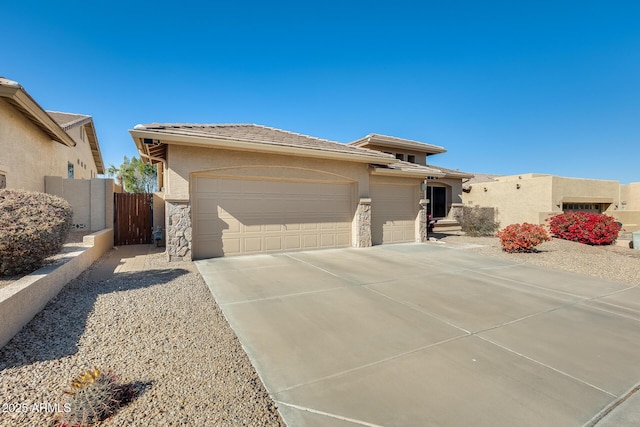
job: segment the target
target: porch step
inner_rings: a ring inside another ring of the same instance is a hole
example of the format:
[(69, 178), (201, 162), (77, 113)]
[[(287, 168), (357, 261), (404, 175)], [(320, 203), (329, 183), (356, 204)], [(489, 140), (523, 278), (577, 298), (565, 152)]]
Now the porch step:
[(458, 221), (449, 219), (441, 219), (436, 223), (434, 228), (434, 232), (448, 232), (461, 231), (461, 227)]

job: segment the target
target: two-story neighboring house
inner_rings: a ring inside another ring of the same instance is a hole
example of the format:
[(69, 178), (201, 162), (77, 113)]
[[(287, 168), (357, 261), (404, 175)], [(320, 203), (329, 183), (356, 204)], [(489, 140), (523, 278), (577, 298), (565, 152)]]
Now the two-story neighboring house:
[(438, 170), (441, 174), (428, 176), (425, 182), (425, 198), (429, 200), (428, 213), (438, 220), (437, 228), (444, 229), (454, 228), (459, 225), (454, 218), (457, 209), (462, 208), (462, 189), (463, 181), (472, 178), (473, 174), (458, 171), (437, 166), (430, 163), (428, 157), (446, 152), (443, 147), (405, 139), (377, 134), (370, 134), (362, 138), (352, 142), (348, 145), (378, 151), (392, 155), (406, 166), (413, 164), (423, 166)]
[(90, 179), (104, 173), (104, 166), (93, 121), (92, 116), (46, 111), (33, 99), (19, 83), (0, 77), (0, 187), (45, 192), (45, 177), (49, 176), (78, 179)]

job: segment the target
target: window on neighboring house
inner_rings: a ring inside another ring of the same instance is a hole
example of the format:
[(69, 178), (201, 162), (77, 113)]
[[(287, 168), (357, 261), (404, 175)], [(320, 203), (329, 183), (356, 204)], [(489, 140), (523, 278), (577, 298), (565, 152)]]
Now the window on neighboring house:
[(6, 175), (4, 173), (0, 173), (0, 189), (2, 189), (6, 188)]
[(395, 155), (398, 160), (404, 161), (405, 157), (403, 153), (396, 153)]
[(415, 163), (416, 161), (415, 155), (408, 155), (408, 159), (407, 161), (411, 163)]
[(578, 211), (587, 212), (602, 213), (603, 209), (601, 204), (593, 203), (563, 203), (563, 211)]
[(68, 179), (73, 179), (74, 177), (74, 164), (70, 162), (68, 162)]

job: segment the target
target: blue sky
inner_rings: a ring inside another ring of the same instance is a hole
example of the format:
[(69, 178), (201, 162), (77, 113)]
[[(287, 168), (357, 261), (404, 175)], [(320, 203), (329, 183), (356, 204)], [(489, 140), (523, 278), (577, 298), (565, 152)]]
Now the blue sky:
[(632, 182), (640, 181), (640, 1), (474, 1), (370, 2), (325, 0), (321, 2), (251, 1), (170, 2), (46, 2), (26, 0), (2, 4), (0, 75), (20, 82), (44, 109), (93, 115), (106, 165), (119, 165), (123, 157), (137, 154), (127, 130), (139, 123), (162, 122), (219, 123), (256, 123), (343, 142), (354, 140), (370, 133), (386, 134), (444, 146), (449, 152), (433, 157), (432, 164), (466, 171), (498, 174), (541, 173)]

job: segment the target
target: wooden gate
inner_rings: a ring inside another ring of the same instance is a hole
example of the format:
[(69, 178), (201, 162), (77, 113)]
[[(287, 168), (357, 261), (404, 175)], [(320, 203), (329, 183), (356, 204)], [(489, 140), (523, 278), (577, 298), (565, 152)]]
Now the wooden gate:
[(117, 246), (121, 245), (148, 244), (152, 243), (152, 203), (153, 195), (145, 193), (138, 194), (124, 193), (114, 193), (114, 244)]

